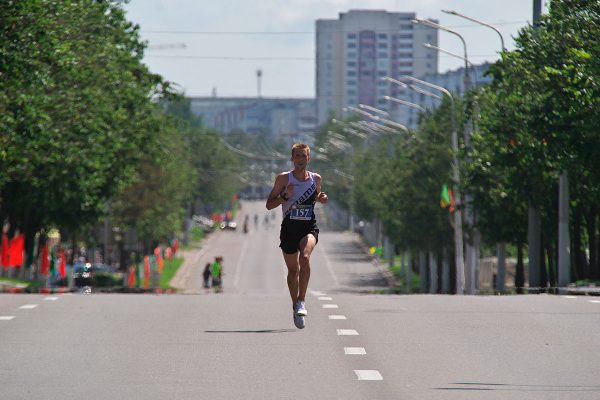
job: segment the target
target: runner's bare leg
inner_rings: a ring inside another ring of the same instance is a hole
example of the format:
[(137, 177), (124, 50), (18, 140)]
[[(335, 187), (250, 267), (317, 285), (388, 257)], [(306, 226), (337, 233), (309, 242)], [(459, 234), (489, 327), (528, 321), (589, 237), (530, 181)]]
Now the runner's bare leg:
[(299, 264), (300, 268), (299, 273), (299, 290), (297, 300), (301, 301), (305, 301), (305, 297), (308, 286), (311, 271), (310, 268), (310, 257), (316, 245), (316, 239), (314, 235), (309, 234), (302, 238), (299, 244), (300, 251), (299, 254)]
[(282, 252), (288, 271), (287, 278), (287, 282), (292, 302), (292, 305), (295, 305), (298, 299), (299, 285), (299, 277), (300, 267), (298, 257), (299, 253), (288, 254), (284, 252)]

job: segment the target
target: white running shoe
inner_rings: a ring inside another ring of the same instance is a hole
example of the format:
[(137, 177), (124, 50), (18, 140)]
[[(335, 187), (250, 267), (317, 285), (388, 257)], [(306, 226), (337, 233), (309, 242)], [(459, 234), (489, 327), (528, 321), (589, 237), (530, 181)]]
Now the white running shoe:
[(305, 319), (304, 317), (299, 315), (295, 312), (293, 314), (293, 318), (295, 326), (299, 329), (303, 329), (305, 326)]
[(300, 316), (306, 317), (307, 316), (307, 312), (304, 301), (299, 301), (296, 303), (295, 310), (296, 314)]

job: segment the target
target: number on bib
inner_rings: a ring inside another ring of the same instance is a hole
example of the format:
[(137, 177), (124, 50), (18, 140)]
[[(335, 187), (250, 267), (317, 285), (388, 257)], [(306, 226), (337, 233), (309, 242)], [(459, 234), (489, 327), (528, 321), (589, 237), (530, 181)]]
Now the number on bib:
[(290, 219), (297, 220), (311, 220), (313, 215), (313, 205), (293, 205), (290, 214)]

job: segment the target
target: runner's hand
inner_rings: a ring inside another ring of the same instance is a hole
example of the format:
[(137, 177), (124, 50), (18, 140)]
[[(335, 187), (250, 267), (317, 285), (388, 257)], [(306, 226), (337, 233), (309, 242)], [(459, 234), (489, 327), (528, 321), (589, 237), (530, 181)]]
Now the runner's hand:
[(319, 192), (316, 198), (317, 201), (323, 204), (326, 204), (328, 199), (328, 197), (325, 192)]

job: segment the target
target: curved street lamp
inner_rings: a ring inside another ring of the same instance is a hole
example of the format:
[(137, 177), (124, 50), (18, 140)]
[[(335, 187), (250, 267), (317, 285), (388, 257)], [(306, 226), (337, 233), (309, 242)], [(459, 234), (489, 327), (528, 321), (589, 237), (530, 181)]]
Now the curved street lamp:
[(441, 10), (442, 12), (460, 17), (476, 23), (481, 25), (492, 29), (499, 35), (501, 42), (501, 52), (505, 50), (505, 48), (503, 36), (499, 30), (495, 27), (487, 23), (465, 15), (453, 10)]
[[(452, 164), (453, 178), (455, 182), (454, 193), (455, 200), (459, 205), (461, 202), (461, 196), (458, 188), (460, 184), (460, 174), (457, 156), (458, 152), (458, 138), (456, 126), (455, 107), (454, 99), (451, 93), (445, 88), (411, 76), (405, 75), (402, 78), (425, 86), (439, 91), (446, 95), (450, 99), (451, 105), (452, 147)], [(464, 294), (465, 284), (465, 268), (463, 250), (462, 210), (458, 207), (454, 214), (454, 231), (455, 253), (455, 260), (457, 272), (456, 277), (456, 290), (457, 294)], [(386, 76), (384, 80), (403, 86), (409, 86), (405, 83)]]

